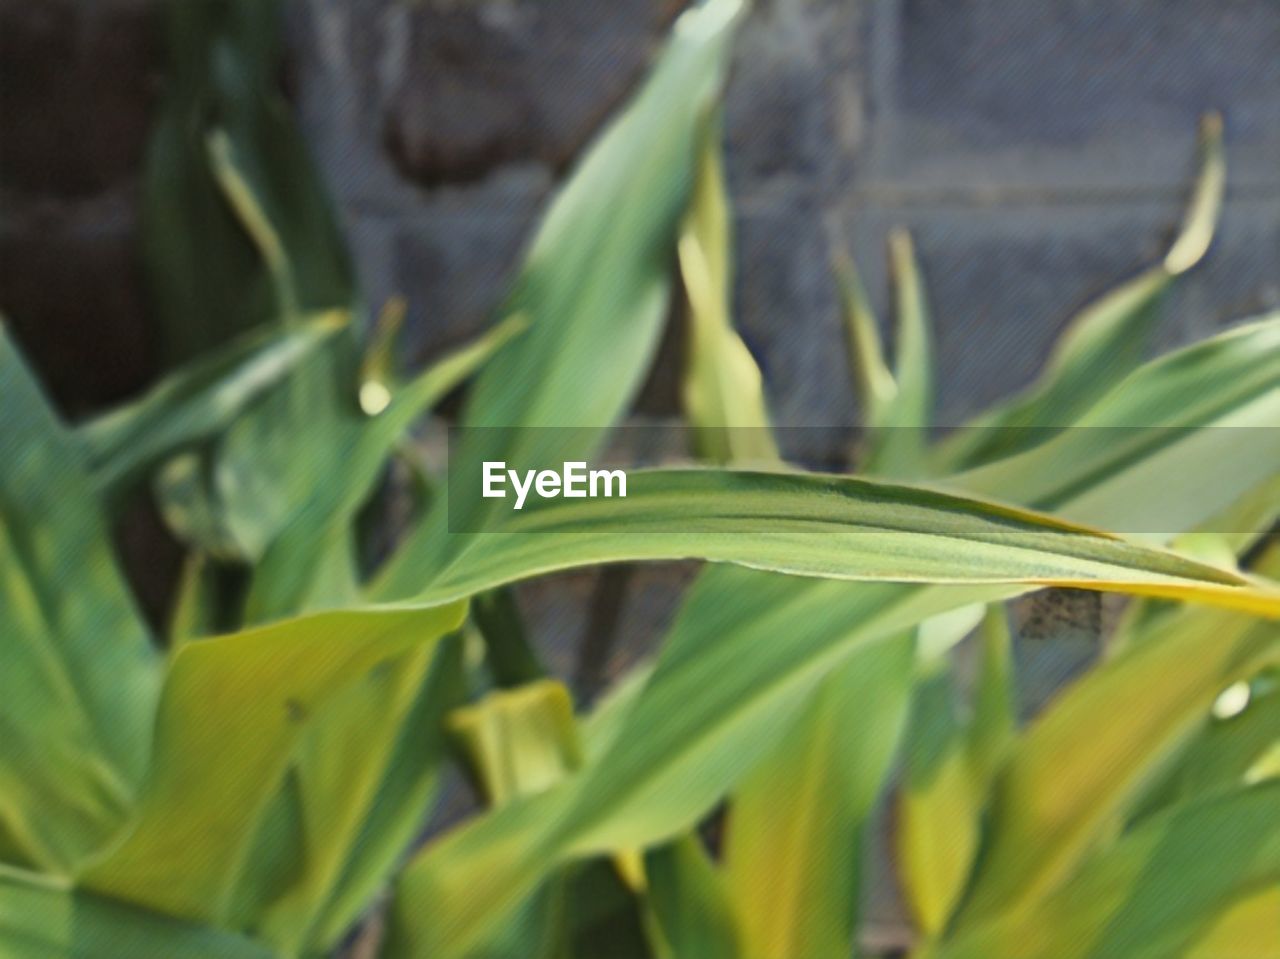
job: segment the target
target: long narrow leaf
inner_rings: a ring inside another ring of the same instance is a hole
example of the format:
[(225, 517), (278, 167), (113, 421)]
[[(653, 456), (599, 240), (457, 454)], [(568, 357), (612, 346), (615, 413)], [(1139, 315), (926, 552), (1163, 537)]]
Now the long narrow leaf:
[(833, 255), (833, 268), (839, 288), (850, 364), (856, 385), (863, 426), (872, 430), (882, 428), (888, 420), (888, 410), (898, 391), (898, 385), (887, 364), (876, 318), (859, 271), (851, 255), (842, 249)]
[(1177, 279), (1197, 264), (1208, 250), (1220, 213), (1225, 186), (1225, 167), (1220, 116), (1206, 116), (1201, 128), (1200, 171), (1188, 205), (1181, 231), (1162, 262), (1087, 306), (1066, 328), (1040, 378), (1022, 395), (978, 417), (941, 448), (937, 459), (940, 473), (970, 467), (1029, 448), (1046, 434), (1035, 429), (1070, 425), (1080, 413), (1123, 377), (1141, 359), (1151, 337), (1166, 295)]
[(865, 824), (888, 772), (907, 716), (916, 641), (910, 630), (896, 640), (859, 650), (825, 679), (784, 736), (732, 797), (725, 857), (736, 911), (744, 931), (740, 956), (761, 959), (783, 956), (847, 959), (854, 940), (860, 859)]
[(718, 123), (708, 123), (702, 139), (695, 186), (690, 210), (678, 242), (679, 263), (689, 303), (688, 355), (682, 393), (686, 417), (693, 429), (698, 457), (712, 463), (762, 464), (776, 461), (779, 457), (770, 432), (760, 369), (730, 321), (730, 303), (732, 250), (727, 191), (724, 181)]
[[(591, 458), (608, 428), (622, 416), (639, 388), (659, 340), (671, 287), (669, 259), (695, 178), (698, 138), (723, 82), (733, 31), (743, 11), (743, 0), (711, 0), (679, 18), (670, 41), (641, 91), (595, 142), (554, 201), (530, 247), (524, 267), (500, 315), (524, 315), (531, 325), (518, 347), (501, 353), (475, 382), (462, 419), (468, 430), (453, 457), (454, 465), (494, 460), (522, 463)], [(399, 599), (419, 591), (424, 581), (422, 556), (444, 556), (458, 544), (447, 532), (452, 517), (461, 527), (480, 520), (489, 505), (476, 490), (459, 490), (456, 499), (435, 509), (381, 575), (375, 591), (378, 598)], [(529, 427), (576, 427), (561, 432)]]
[(245, 335), (213, 355), (169, 375), (143, 397), (81, 425), (76, 432), (85, 445), (95, 488), (101, 496), (109, 497), (178, 447), (199, 442), (222, 430), (267, 389), (286, 376), (321, 343), (346, 322), (342, 314), (334, 313), (289, 330), (270, 329)]
[(50, 869), (66, 870), (105, 839), (121, 821), (143, 771), (160, 676), (159, 661), (117, 566), (80, 445), (51, 409), (6, 331), (0, 324), (0, 661), (0, 726), (4, 731), (0, 762), (0, 831), (23, 849), (24, 857)]
[[(1280, 782), (1273, 782), (1182, 806), (1152, 820), (1119, 841), (1112, 850), (1094, 860), (1057, 893), (1027, 909), (1009, 908), (1005, 917), (960, 937), (929, 955), (943, 959), (1156, 959), (1184, 955), (1189, 944), (1208, 932), (1226, 909), (1280, 883)], [(1274, 917), (1269, 929), (1252, 946), (1265, 956), (1278, 941)]]
[(801, 575), (841, 579), (947, 583), (1020, 583), (1070, 586), (1202, 600), (1268, 615), (1280, 615), (1280, 591), (1229, 572), (1034, 513), (940, 493), (838, 476), (706, 470), (659, 470), (631, 473), (625, 498), (580, 500), (540, 499), (475, 537), (453, 563), (437, 573), (417, 600), (443, 602), (541, 573), (615, 561), (697, 558)]
[(889, 246), (893, 282), (896, 329), (894, 376), (896, 391), (890, 404), (885, 408), (880, 429), (872, 434), (871, 448), (862, 469), (876, 474), (907, 479), (917, 477), (924, 469), (929, 427), (932, 423), (933, 385), (932, 335), (925, 287), (910, 235), (904, 230), (896, 230), (890, 235)]
[(957, 920), (961, 928), (970, 928), (990, 917), (1041, 897), (1061, 883), (1071, 871), (1125, 816), (1144, 788), (1206, 716), (1216, 696), (1228, 686), (1280, 661), (1280, 632), (1274, 624), (1203, 609), (1188, 609), (1151, 624), (1160, 641), (1138, 642), (1120, 656), (1088, 674), (1061, 696), (1016, 745), (997, 781), (993, 801), (993, 824), (973, 886)]
[[(547, 821), (564, 822), (590, 848), (615, 848), (655, 841), (686, 829), (732, 789), (823, 678), (856, 649), (897, 634), (933, 615), (971, 603), (995, 601), (1023, 591), (1018, 587), (918, 587), (882, 584), (851, 589), (841, 582), (789, 579), (727, 566), (710, 569), (695, 584), (670, 634), (658, 667), (611, 712), (598, 757), (571, 784), (484, 818), (437, 845), (412, 864), (398, 888), (395, 921), (408, 942), (464, 944), (480, 924), (536, 885), (539, 877), (582, 847), (573, 835), (546, 835)], [(1073, 488), (1081, 504), (1066, 496), (1057, 502), (1087, 522), (1108, 513), (1110, 490), (1127, 499), (1130, 476), (1143, 474), (1149, 461), (1176, 454), (1192, 475), (1211, 477), (1189, 510), (1173, 515), (1171, 533), (1196, 526), (1257, 482), (1242, 466), (1258, 451), (1242, 445), (1216, 448), (1215, 423), (1257, 426), (1275, 422), (1274, 409), (1262, 402), (1280, 383), (1280, 323), (1249, 326), (1187, 349), (1138, 371), (1090, 414), (1102, 423), (1196, 425), (1199, 429), (1157, 431), (1136, 451), (1110, 449), (1101, 441), (1080, 460), (1032, 450), (1009, 477), (1003, 496), (1033, 504), (1053, 499), (1063, 487)], [(1154, 523), (1177, 499), (1166, 483), (1155, 483), (1135, 505), (1142, 522)]]
[[(978, 636), (980, 644), (977, 684), (969, 716), (958, 714), (956, 682), (946, 659), (926, 664), (916, 695), (915, 712), (904, 755), (903, 785), (898, 798), (895, 838), (901, 883), (918, 930), (929, 938), (943, 931), (963, 892), (979, 846), (986, 796), (993, 776), (1013, 736), (1010, 635), (1003, 605), (993, 605), (984, 614)], [(966, 632), (972, 620), (961, 618), (959, 628)]]

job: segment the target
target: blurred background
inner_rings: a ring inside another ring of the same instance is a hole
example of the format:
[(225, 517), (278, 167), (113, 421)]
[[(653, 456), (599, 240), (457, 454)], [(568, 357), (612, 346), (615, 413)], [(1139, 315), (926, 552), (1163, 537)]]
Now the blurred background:
[[(894, 223), (913, 228), (932, 294), (940, 338), (940, 421), (954, 422), (1030, 379), (1074, 308), (1157, 257), (1176, 222), (1193, 167), (1197, 117), (1211, 108), (1224, 113), (1230, 170), (1227, 209), (1211, 259), (1179, 289), (1163, 328), (1166, 347), (1280, 300), (1280, 4), (1267, 0), (757, 0), (738, 49), (728, 99), (728, 155), (739, 245), (737, 322), (762, 363), (780, 426), (843, 427), (855, 420), (828, 257), (830, 230), (845, 234), (879, 302), (884, 302), (883, 239)], [(339, 210), (370, 308), (397, 294), (407, 297), (412, 352), (418, 360), (484, 327), (548, 194), (590, 137), (633, 88), (682, 3), (669, 0), (289, 0), (284, 83)], [(164, 44), (157, 0), (0, 0), (0, 304), (66, 410), (75, 413), (130, 394), (156, 373), (159, 357), (137, 250), (138, 184), (148, 128), (163, 89)], [(661, 362), (641, 407), (658, 415), (676, 411), (674, 364)]]
[[(726, 110), (727, 160), (737, 236), (736, 322), (763, 369), (775, 422), (814, 459), (842, 460), (857, 420), (829, 256), (834, 239), (852, 249), (882, 311), (887, 301), (884, 238), (897, 223), (913, 230), (933, 301), (939, 368), (938, 423), (954, 424), (1032, 379), (1073, 311), (1160, 257), (1178, 222), (1194, 168), (1197, 119), (1211, 109), (1224, 114), (1229, 168), (1226, 212), (1208, 260), (1176, 288), (1158, 338), (1166, 349), (1280, 302), (1280, 3), (1263, 0), (757, 0), (737, 45)], [(594, 134), (634, 89), (684, 3), (675, 0), (286, 0), (282, 82), (336, 207), (370, 312), (403, 296), (411, 365), (485, 329), (549, 195)], [(139, 213), (144, 151), (165, 90), (166, 48), (162, 0), (0, 0), (0, 305), (64, 412), (73, 417), (131, 395), (159, 374), (165, 349), (141, 268)], [(555, 665), (584, 695), (653, 646), (691, 569), (662, 566), (582, 572), (522, 587), (521, 599)], [(1021, 626), (1029, 711), (1096, 651), (1106, 617), (1095, 596), (1030, 604)], [(150, 510), (137, 509), (118, 531), (126, 563), (153, 618), (163, 611), (179, 554)], [(638, 407), (646, 422), (677, 416), (682, 327), (674, 322)]]
[[(1197, 119), (1215, 109), (1225, 118), (1229, 179), (1224, 217), (1208, 261), (1176, 288), (1158, 338), (1163, 349), (1193, 340), (1230, 321), (1280, 304), (1280, 2), (1266, 0), (757, 0), (737, 46), (726, 111), (727, 162), (737, 230), (736, 322), (763, 369), (775, 422), (812, 446), (808, 454), (842, 456), (857, 418), (829, 254), (836, 239), (854, 252), (879, 307), (886, 307), (884, 238), (899, 223), (913, 231), (933, 303), (939, 366), (938, 422), (952, 425), (1031, 380), (1059, 332), (1080, 305), (1159, 259), (1178, 222), (1194, 168)], [(369, 310), (404, 297), (411, 366), (485, 329), (549, 195), (587, 143), (634, 88), (684, 3), (677, 0), (287, 0), (283, 84), (336, 208)], [(74, 417), (133, 394), (161, 372), (164, 349), (143, 276), (139, 238), (140, 182), (147, 139), (164, 91), (165, 43), (158, 0), (0, 0), (0, 307), (65, 413)], [(654, 645), (693, 567), (672, 565), (585, 571), (522, 586), (519, 601), (552, 665), (585, 698)], [(1024, 712), (1031, 712), (1096, 652), (1111, 610), (1095, 598), (1056, 590), (1015, 608)], [(117, 532), (151, 615), (163, 608), (170, 577), (160, 524), (144, 509)], [(640, 417), (676, 417), (681, 325), (675, 323), (638, 406)], [(897, 912), (888, 902), (879, 911), (891, 929)]]

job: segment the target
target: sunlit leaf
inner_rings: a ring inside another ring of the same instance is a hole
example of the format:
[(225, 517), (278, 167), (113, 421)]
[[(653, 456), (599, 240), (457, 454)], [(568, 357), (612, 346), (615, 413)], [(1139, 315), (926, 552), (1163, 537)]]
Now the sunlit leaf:
[(1084, 858), (1121, 825), (1142, 791), (1204, 720), (1217, 695), (1228, 686), (1280, 661), (1280, 630), (1272, 623), (1200, 608), (1188, 608), (1150, 624), (1159, 640), (1139, 641), (1068, 688), (1019, 740), (999, 775), (992, 800), (992, 824), (971, 892), (957, 918), (966, 930), (998, 914), (1039, 899), (1061, 884)]
[[(1011, 740), (1013, 723), (1010, 678), (1010, 637), (1003, 607), (995, 604), (984, 614), (979, 635), (980, 649), (977, 684), (970, 713), (962, 716), (949, 661), (944, 658), (923, 664), (904, 761), (903, 783), (898, 799), (895, 838), (901, 878), (908, 905), (920, 931), (930, 937), (942, 931), (963, 891), (979, 846), (986, 793), (992, 776)], [(970, 620), (959, 620), (958, 628), (967, 633)]]
[[(1023, 909), (1009, 901), (998, 917), (925, 954), (932, 959), (1026, 959), (1031, 956), (1058, 959), (1158, 959), (1186, 955), (1188, 946), (1219, 923), (1232, 904), (1245, 901), (1280, 883), (1280, 819), (1274, 813), (1280, 805), (1280, 782), (1273, 782), (1179, 806), (1147, 822), (1118, 841), (1112, 849), (1092, 860), (1054, 894)], [(1251, 945), (1265, 949), (1267, 941), (1276, 941), (1272, 931)]]
[(502, 805), (520, 796), (535, 794), (559, 782), (581, 762), (571, 698), (563, 684), (552, 680), (540, 680), (523, 686), (491, 693), (477, 704), (457, 709), (448, 718), (448, 727), (461, 744), (463, 752), (486, 799), (492, 805)]
[(759, 959), (784, 956), (847, 958), (853, 945), (859, 887), (859, 863), (867, 818), (879, 795), (907, 716), (915, 654), (915, 636), (909, 631), (898, 639), (859, 650), (825, 679), (775, 745), (731, 797), (725, 857), (735, 911), (744, 930), (738, 956)]
[(831, 475), (707, 470), (655, 470), (630, 473), (626, 497), (573, 500), (550, 498), (529, 502), (471, 539), (454, 561), (432, 576), (417, 601), (442, 602), (542, 573), (607, 562), (690, 558), (733, 563), (772, 571), (839, 579), (947, 583), (1020, 583), (1069, 586), (1199, 600), (1270, 615), (1280, 614), (1280, 591), (1240, 575), (1027, 511), (920, 489)]
[[(587, 738), (588, 755), (600, 756), (564, 786), (463, 827), (415, 860), (398, 886), (395, 918), (417, 942), (466, 943), (486, 917), (498, 915), (550, 869), (586, 846), (616, 848), (658, 840), (688, 829), (732, 788), (767, 750), (824, 676), (862, 645), (882, 641), (937, 614), (976, 602), (990, 602), (1017, 594), (1021, 587), (919, 587), (874, 583), (854, 589), (841, 582), (787, 578), (723, 565), (706, 571), (692, 587), (667, 639), (658, 665), (607, 712), (597, 747)], [(1133, 500), (1140, 520), (1154, 525), (1164, 508), (1173, 511), (1172, 532), (1194, 527), (1259, 482), (1245, 467), (1259, 451), (1249, 446), (1216, 447), (1215, 423), (1258, 426), (1276, 421), (1269, 399), (1280, 381), (1280, 323), (1247, 326), (1173, 355), (1136, 372), (1089, 414), (1102, 422), (1200, 426), (1190, 430), (1157, 430), (1134, 450), (1096, 445), (1078, 460), (1040, 449), (1024, 454), (1003, 495), (1034, 505), (1052, 499), (1087, 522), (1109, 512), (1109, 490), (1127, 502), (1131, 476), (1143, 474), (1150, 460), (1174, 455), (1207, 482), (1187, 509), (1173, 510), (1179, 494), (1166, 483), (1145, 484), (1143, 498)], [(1182, 399), (1146, 405), (1146, 396)], [(449, 907), (428, 914), (427, 903)], [(566, 825), (548, 834), (549, 821)], [(1058, 493), (1074, 488), (1076, 500)]]
[[(493, 459), (523, 464), (591, 458), (610, 426), (623, 415), (641, 385), (659, 341), (671, 289), (670, 258), (695, 179), (698, 139), (722, 85), (734, 28), (742, 12), (742, 0), (712, 0), (682, 15), (646, 83), (589, 149), (551, 205), (532, 242), (520, 275), (499, 316), (523, 315), (531, 325), (515, 348), (501, 352), (475, 381), (462, 417), (463, 435), (452, 453), (451, 470)], [(422, 588), (425, 570), (438, 563), (463, 540), (448, 531), (477, 526), (493, 504), (476, 489), (460, 487), (421, 524), (378, 579), (375, 595), (387, 599), (404, 598)]]
[(292, 752), (313, 717), (329, 699), (381, 661), (433, 643), (459, 624), (466, 607), (455, 605), (428, 609), (354, 610), (323, 613), (184, 645), (172, 659), (159, 705), (154, 752), (137, 809), (121, 840), (83, 872), (85, 886), (176, 916), (222, 924), (229, 920), (238, 883), (257, 823), (284, 776)]
[(681, 273), (689, 304), (688, 356), (682, 390), (686, 418), (693, 430), (697, 456), (710, 463), (767, 464), (777, 460), (778, 454), (771, 435), (759, 367), (731, 323), (732, 249), (728, 203), (719, 138), (720, 123), (708, 123), (700, 147), (695, 187), (689, 211), (677, 245)]

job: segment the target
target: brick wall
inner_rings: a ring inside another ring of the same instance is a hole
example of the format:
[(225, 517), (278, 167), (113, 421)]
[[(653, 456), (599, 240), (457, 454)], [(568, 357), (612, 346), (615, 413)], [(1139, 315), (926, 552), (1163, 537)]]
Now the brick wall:
[[(941, 342), (941, 419), (950, 423), (1030, 378), (1071, 309), (1155, 257), (1179, 214), (1198, 114), (1214, 107), (1226, 115), (1231, 166), (1229, 202), (1214, 255), (1174, 301), (1164, 335), (1167, 346), (1200, 335), (1227, 319), (1280, 303), (1280, 9), (1270, 0), (1151, 0), (1126, 4), (1091, 0), (758, 0), (738, 48), (728, 107), (728, 135), (740, 254), (738, 319), (765, 367), (779, 419), (788, 425), (841, 426), (856, 416), (844, 373), (835, 297), (827, 272), (828, 231), (834, 224), (852, 246), (883, 304), (883, 234), (897, 222), (914, 229), (934, 297)], [(291, 91), (347, 224), (371, 303), (400, 292), (409, 298), (415, 350), (423, 356), (482, 327), (553, 184), (636, 80), (681, 5), (677, 0), (419, 0), (292, 0), (288, 5)], [(153, 358), (135, 252), (136, 175), (161, 64), (154, 0), (0, 0), (3, 146), (0, 151), (0, 301), (70, 407), (93, 404), (125, 393), (147, 377)], [(644, 402), (649, 412), (671, 412), (675, 392), (660, 379)]]

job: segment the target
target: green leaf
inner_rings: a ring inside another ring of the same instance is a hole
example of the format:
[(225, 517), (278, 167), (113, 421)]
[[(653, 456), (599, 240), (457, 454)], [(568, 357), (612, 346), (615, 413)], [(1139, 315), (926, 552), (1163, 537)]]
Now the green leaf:
[[(257, 0), (233, 0), (216, 4), (178, 4), (169, 9), (173, 80), (156, 129), (148, 170), (146, 248), (163, 327), (178, 353), (214, 345), (236, 330), (268, 322), (295, 327), (307, 312), (332, 309), (358, 314), (353, 277), (342, 240), (302, 138), (277, 87), (279, 6)], [(316, 482), (317, 466), (334, 447), (334, 423), (355, 410), (355, 338), (350, 332), (331, 340), (206, 451), (186, 457), (161, 473), (158, 484), (164, 515), (179, 536), (213, 556), (249, 562), (259, 558)]]
[[(278, 90), (280, 4), (258, 0), (230, 0), (217, 3), (179, 3), (167, 7), (169, 76), (148, 149), (143, 188), (143, 247), (169, 359), (189, 359), (223, 343), (232, 336), (279, 317), (281, 292), (271, 273), (285, 257), (291, 285), (286, 297), (303, 311), (352, 307), (352, 272), (323, 188), (288, 105)], [(247, 220), (226, 187), (232, 181), (251, 185), (258, 217)], [(264, 225), (279, 252), (273, 265), (263, 245)], [(229, 179), (229, 153), (237, 155)], [(210, 151), (210, 133), (220, 144)]]
[[(929, 617), (971, 603), (996, 601), (1022, 592), (1017, 586), (921, 587), (786, 578), (722, 565), (705, 571), (693, 586), (665, 644), (661, 660), (641, 686), (628, 686), (586, 742), (591, 763), (565, 786), (475, 821), (426, 851), (407, 870), (398, 887), (393, 925), (403, 924), (410, 942), (464, 944), (482, 924), (536, 885), (541, 876), (581, 848), (571, 835), (547, 835), (546, 822), (565, 823), (563, 832), (595, 833), (591, 844), (623, 849), (675, 835), (693, 825), (743, 777), (823, 678), (855, 650), (910, 629)], [(1126, 493), (1131, 475), (1144, 473), (1147, 462), (1175, 451), (1203, 481), (1195, 510), (1174, 511), (1173, 532), (1193, 527), (1257, 483), (1236, 466), (1248, 463), (1257, 451), (1240, 443), (1219, 450), (1212, 425), (1265, 426), (1275, 421), (1275, 410), (1262, 400), (1276, 391), (1279, 323), (1235, 330), (1146, 367), (1090, 414), (1103, 422), (1113, 415), (1122, 423), (1198, 424), (1203, 429), (1154, 431), (1154, 440), (1127, 457), (1100, 444), (1079, 461), (1048, 453), (1054, 469), (1046, 469), (1043, 448), (1027, 453), (1019, 468), (1027, 484), (1006, 486), (1004, 495), (1031, 503), (1070, 487), (1089, 508), (1077, 511), (1085, 521), (1108, 509), (1108, 490)], [(1175, 505), (1177, 492), (1163, 482), (1149, 485), (1136, 508), (1148, 519)], [(1142, 395), (1183, 396), (1182, 404), (1144, 408)]]
[(688, 835), (647, 853), (644, 860), (645, 873), (648, 881), (647, 900), (650, 936), (659, 959), (683, 959), (688, 956), (703, 959), (740, 959), (743, 955), (735, 916), (724, 887), (724, 880), (695, 835)]
[[(286, 953), (331, 947), (384, 880), (425, 817), (427, 806), (436, 793), (438, 771), (446, 752), (442, 726), (446, 712), (462, 698), (460, 639), (454, 636), (442, 642), (438, 657), (434, 648), (418, 649), (378, 664), (331, 698), (304, 732), (295, 749), (289, 784), (274, 797), (273, 808), (281, 817), (292, 817), (303, 830), (301, 848), (291, 857), (294, 870), (279, 881), (268, 882), (259, 895), (245, 902), (242, 922)], [(266, 872), (281, 837), (264, 828), (241, 874), (244, 878)], [(387, 833), (399, 841), (388, 844)]]
[(760, 369), (731, 323), (730, 292), (732, 287), (730, 218), (720, 145), (720, 123), (707, 123), (700, 147), (696, 182), (689, 212), (679, 238), (678, 257), (689, 305), (688, 354), (682, 392), (686, 418), (693, 430), (697, 457), (713, 463), (766, 464), (778, 461), (778, 452), (771, 436)]
[[(904, 893), (918, 929), (930, 938), (942, 931), (963, 891), (979, 846), (986, 793), (993, 774), (1013, 734), (1012, 697), (1010, 683), (1010, 637), (1003, 607), (993, 604), (982, 617), (977, 686), (969, 716), (959, 714), (956, 685), (945, 658), (923, 663), (905, 755), (902, 789), (898, 797), (895, 841)], [(962, 617), (951, 627), (956, 640), (968, 632), (974, 620)]]
[(900, 637), (856, 651), (823, 681), (781, 738), (731, 797), (725, 858), (734, 907), (744, 930), (738, 957), (764, 959), (781, 956), (847, 959), (853, 945), (859, 888), (859, 861), (868, 817), (879, 796), (907, 716), (915, 654), (915, 635), (910, 631)]
[[(347, 849), (342, 870), (326, 902), (315, 910), (316, 922), (310, 936), (310, 945), (319, 950), (333, 949), (386, 884), (421, 830), (423, 821), (437, 795), (447, 748), (444, 716), (465, 697), (462, 635), (456, 634), (445, 638), (430, 662), (429, 671), (395, 736), (395, 749), (372, 804), (360, 814), (361, 826)], [(362, 730), (349, 730), (347, 734), (356, 738), (367, 736)], [(332, 836), (321, 838), (329, 846), (334, 845)]]
[[(1185, 955), (1190, 944), (1213, 928), (1230, 908), (1280, 883), (1280, 782), (1273, 782), (1183, 805), (1152, 819), (1120, 840), (1112, 849), (1091, 861), (1056, 893), (1023, 909), (1007, 902), (1000, 918), (961, 935), (929, 955), (941, 959), (1021, 959), (1033, 955), (1063, 959), (1159, 959)], [(1269, 932), (1251, 946), (1265, 954), (1278, 929), (1273, 917)]]
[[(1072, 426), (1034, 449), (947, 479), (947, 485), (976, 495), (999, 496), (1105, 528), (1127, 530), (1161, 540), (1196, 528), (1280, 473), (1280, 438), (1271, 427), (1280, 420), (1280, 313), (1274, 313), (1145, 365), (1127, 377)], [(1230, 464), (1230, 482), (1223, 482), (1223, 464)]]
[(1060, 885), (1086, 856), (1120, 826), (1143, 791), (1202, 722), (1215, 698), (1226, 687), (1280, 661), (1280, 633), (1274, 624), (1205, 609), (1188, 608), (1153, 624), (1159, 639), (1139, 641), (1071, 686), (1026, 732), (1011, 753), (993, 788), (991, 827), (970, 893), (957, 918), (958, 928), (969, 929), (994, 916), (1040, 898)]
[(433, 576), (418, 602), (444, 602), (539, 574), (608, 562), (690, 558), (733, 563), (778, 572), (838, 579), (947, 583), (1015, 583), (1069, 586), (1199, 600), (1270, 615), (1280, 614), (1280, 591), (1220, 569), (1031, 512), (927, 490), (832, 475), (677, 469), (633, 472), (628, 476), (626, 497), (577, 500), (551, 498), (528, 502), (468, 541), (455, 560)]
[(1012, 640), (1006, 611), (1003, 605), (993, 605), (987, 609), (979, 630), (980, 654), (972, 720), (967, 738), (967, 751), (976, 776), (985, 784), (1003, 761), (1016, 733), (1016, 709), (1012, 654)]
[[(474, 383), (463, 417), (465, 431), (452, 458), (455, 469), (489, 460), (529, 463), (590, 458), (639, 389), (659, 340), (671, 288), (670, 258), (694, 182), (699, 136), (723, 83), (733, 30), (744, 9), (741, 0), (710, 0), (678, 19), (668, 44), (641, 90), (597, 139), (554, 200), (533, 241), (520, 276), (500, 315), (524, 315), (531, 325), (517, 347), (502, 352)], [(424, 521), (379, 577), (374, 594), (383, 599), (400, 599), (421, 589), (424, 569), (439, 563), (458, 542), (447, 530), (477, 525), (492, 505), (476, 490), (459, 489)], [(570, 431), (531, 428), (574, 427)]]
[(833, 255), (833, 267), (840, 293), (850, 366), (856, 386), (864, 427), (873, 430), (881, 428), (887, 423), (889, 409), (898, 392), (898, 385), (886, 362), (877, 321), (860, 274), (851, 255), (841, 247)]
[(76, 432), (83, 443), (96, 490), (104, 499), (114, 495), (168, 454), (221, 432), (267, 389), (285, 377), (320, 344), (347, 322), (342, 314), (332, 313), (293, 328), (252, 331), (214, 353), (172, 373), (138, 399), (79, 426)]
[(925, 453), (933, 410), (933, 383), (932, 336), (926, 293), (910, 235), (904, 230), (896, 230), (890, 235), (889, 250), (894, 288), (896, 332), (894, 377), (897, 389), (892, 401), (883, 411), (883, 420), (872, 437), (870, 450), (863, 468), (869, 472), (900, 478), (914, 478), (925, 469)]
[(83, 871), (85, 886), (172, 915), (221, 925), (228, 921), (255, 826), (281, 782), (293, 750), (306, 731), (309, 719), (331, 698), (380, 662), (432, 643), (459, 625), (466, 607), (457, 605), (425, 609), (350, 610), (322, 613), (182, 646), (172, 659), (160, 703), (151, 766), (133, 819), (120, 841)]
[[(1172, 765), (1137, 804), (1131, 818), (1138, 821), (1175, 803), (1256, 781), (1258, 762), (1280, 744), (1280, 696), (1275, 675), (1264, 674), (1250, 682), (1242, 680), (1220, 693), (1211, 714), (1202, 719), (1203, 724), (1183, 749)], [(1247, 698), (1241, 711), (1233, 715), (1218, 717), (1217, 707), (1227, 695), (1243, 695)]]
[(222, 930), (192, 924), (70, 887), (65, 881), (0, 867), (0, 954), (23, 959), (139, 959), (143, 957), (163, 957), (167, 959), (276, 959), (276, 954), (264, 945)]
[(552, 680), (538, 680), (523, 686), (491, 693), (477, 704), (456, 709), (448, 717), (448, 727), (458, 741), (474, 777), (490, 805), (501, 806), (520, 796), (536, 794), (560, 782), (582, 762), (570, 694), (562, 683)]
[(924, 471), (934, 392), (932, 334), (926, 293), (910, 234), (899, 228), (890, 234), (889, 246), (896, 324), (896, 360), (893, 373), (888, 370), (875, 318), (860, 275), (851, 257), (841, 249), (834, 256), (834, 267), (840, 290), (850, 358), (867, 433), (860, 471), (898, 478), (914, 478)]
[(1021, 395), (979, 416), (942, 445), (935, 459), (940, 473), (971, 467), (1030, 448), (1051, 433), (1037, 428), (1067, 426), (1139, 363), (1148, 346), (1166, 296), (1176, 279), (1200, 261), (1209, 247), (1220, 213), (1226, 178), (1221, 117), (1209, 115), (1202, 124), (1200, 170), (1179, 235), (1161, 264), (1148, 270), (1087, 306), (1068, 324), (1039, 379)]
[(0, 829), (28, 860), (50, 870), (65, 871), (104, 840), (118, 826), (133, 797), (149, 747), (154, 706), (160, 678), (158, 658), (117, 565), (79, 444), (50, 408), (6, 331), (0, 324), (0, 597), (0, 722), (5, 747), (0, 752)]
[[(456, 696), (423, 704), (425, 691), (441, 696), (443, 677), (456, 675), (456, 656), (444, 655), (442, 667), (433, 669), (431, 651), (417, 651), (387, 663), (364, 676), (313, 721), (293, 759), (304, 800), (298, 814), (307, 824), (306, 869), (276, 901), (251, 903), (266, 936), (286, 950), (297, 949), (311, 935), (330, 946), (377, 887), (410, 840), (435, 793), (437, 768), (445, 755), (439, 735), (433, 733)], [(359, 508), (367, 500), (393, 448), (410, 423), (524, 328), (517, 320), (499, 326), (478, 341), (435, 364), (396, 391), (388, 405), (374, 416), (358, 419), (353, 415), (334, 424), (336, 474), (312, 485), (293, 518), (254, 571), (244, 614), (253, 622), (354, 601), (357, 573), (340, 565), (351, 556), (350, 532)], [(433, 724), (418, 736), (424, 746), (397, 744), (407, 720)], [(253, 855), (271, 859), (272, 836)], [(376, 821), (366, 820), (377, 807)], [(341, 902), (327, 907), (332, 896)]]
[[(351, 416), (333, 424), (333, 445), (326, 454), (334, 465), (331, 475), (310, 485), (292, 512), (291, 522), (269, 546), (255, 570), (245, 612), (247, 622), (258, 622), (328, 605), (333, 607), (353, 598), (317, 588), (325, 561), (336, 552), (326, 545), (349, 531), (361, 506), (368, 500), (396, 443), (415, 420), (478, 369), (526, 327), (518, 318), (499, 325), (474, 343), (433, 364), (394, 394), (389, 404), (375, 416), (359, 419)], [(338, 555), (349, 555), (349, 549), (340, 549)]]

